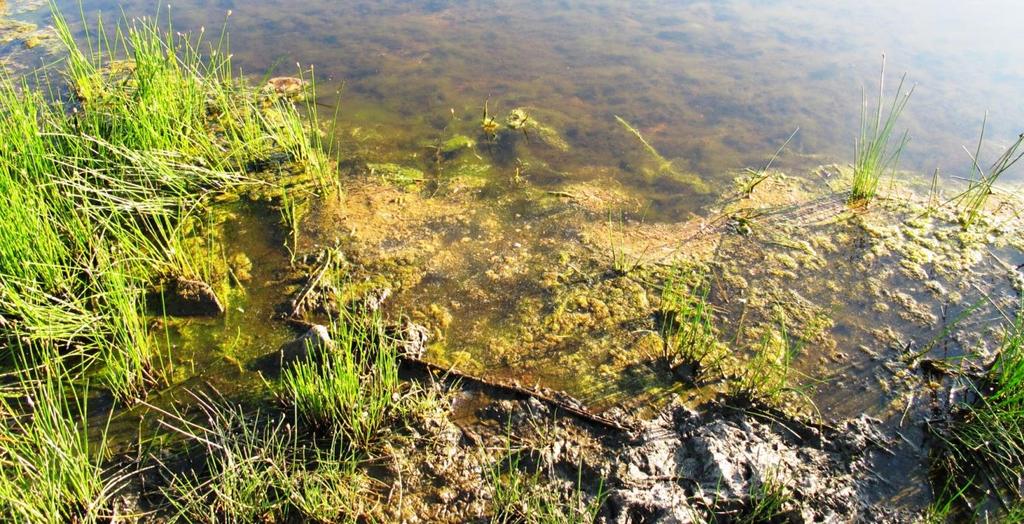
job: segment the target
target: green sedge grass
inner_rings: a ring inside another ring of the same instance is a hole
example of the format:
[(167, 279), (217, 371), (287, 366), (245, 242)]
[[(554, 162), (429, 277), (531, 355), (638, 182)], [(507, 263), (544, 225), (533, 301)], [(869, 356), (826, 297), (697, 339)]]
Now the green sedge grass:
[(354, 453), (348, 451), (338, 436), (331, 437), (327, 446), (317, 447), (314, 440), (302, 433), (295, 420), (259, 413), (246, 413), (242, 407), (198, 396), (196, 403), (207, 421), (203, 426), (190, 422), (184, 416), (170, 414), (164, 425), (200, 445), (205, 455), (203, 467), (191, 472), (173, 474), (170, 485), (163, 492), (172, 507), (173, 521), (210, 523), (266, 521), (353, 522), (374, 511), (374, 498), (370, 496), (368, 479), (358, 469), (359, 463)]
[(84, 524), (102, 522), (112, 516), (111, 500), (125, 485), (128, 472), (105, 468), (102, 463), (106, 453), (105, 430), (98, 440), (90, 436), (86, 423), (87, 409), (84, 397), (75, 396), (70, 373), (63, 366), (59, 357), (51, 353), (46, 366), (19, 373), (13, 389), (0, 396), (3, 422), (0, 426), (0, 467), (5, 471), (0, 477), (0, 513), (16, 522), (50, 523), (79, 522)]
[(988, 114), (983, 120), (976, 150), (971, 156), (972, 164), (972, 169), (966, 190), (953, 199), (960, 207), (960, 214), (959, 218), (962, 226), (967, 229), (977, 221), (989, 198), (997, 181), (1024, 157), (1024, 134), (1019, 135), (992, 164), (986, 171), (981, 167), (979, 159), (985, 136)]
[(1024, 475), (1024, 312), (1020, 312), (1012, 325), (1008, 326), (998, 351), (998, 358), (981, 383), (976, 386), (978, 401), (962, 406), (959, 415), (942, 434), (953, 475), (961, 478), (982, 481), (993, 488), (990, 492), (996, 496), (1018, 499), (1023, 495), (1020, 491)]
[(360, 318), (347, 314), (332, 324), (330, 345), (308, 343), (304, 358), (286, 370), (281, 379), (282, 396), (308, 424), (342, 435), (354, 450), (369, 448), (388, 420), (396, 414), (398, 390), (398, 352), (394, 341), (385, 333), (379, 315), (373, 314)]
[(872, 118), (869, 114), (867, 97), (862, 92), (862, 101), (860, 121), (860, 131), (854, 147), (854, 169), (850, 200), (854, 202), (868, 201), (875, 197), (879, 189), (882, 177), (887, 173), (893, 173), (902, 152), (909, 140), (909, 136), (906, 131), (893, 143), (896, 124), (914, 91), (914, 86), (904, 92), (906, 74), (901, 78), (896, 91), (887, 110), (884, 96), (885, 76), (885, 58), (883, 54), (875, 114)]

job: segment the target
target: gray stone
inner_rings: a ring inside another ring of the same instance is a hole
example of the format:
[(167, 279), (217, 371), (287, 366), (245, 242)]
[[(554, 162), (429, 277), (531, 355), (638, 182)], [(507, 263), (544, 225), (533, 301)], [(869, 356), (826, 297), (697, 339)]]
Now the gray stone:
[(308, 359), (310, 354), (317, 354), (323, 351), (333, 349), (333, 343), (328, 328), (322, 325), (317, 324), (312, 326), (301, 336), (285, 344), (280, 351), (281, 361), (283, 366)]
[(430, 331), (425, 327), (411, 321), (407, 321), (395, 330), (398, 331), (392, 335), (397, 339), (397, 348), (399, 357), (405, 358), (420, 359), (424, 357), (426, 353), (427, 344), (430, 337)]

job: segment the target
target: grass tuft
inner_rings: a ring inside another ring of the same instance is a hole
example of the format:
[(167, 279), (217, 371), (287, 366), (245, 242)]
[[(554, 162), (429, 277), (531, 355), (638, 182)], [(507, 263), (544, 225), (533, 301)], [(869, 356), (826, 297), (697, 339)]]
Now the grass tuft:
[(852, 202), (868, 201), (876, 196), (882, 177), (888, 172), (893, 172), (901, 154), (910, 137), (906, 131), (895, 144), (891, 144), (896, 123), (906, 106), (914, 90), (914, 86), (904, 93), (905, 73), (901, 79), (891, 103), (886, 112), (884, 100), (885, 58), (883, 54), (879, 85), (877, 106), (874, 118), (868, 117), (868, 103), (866, 95), (862, 93), (862, 106), (859, 138), (855, 142), (855, 159), (852, 188), (850, 198)]
[[(209, 208), (214, 197), (258, 185), (279, 186), (284, 178), (308, 177), (323, 189), (331, 179), (314, 103), (299, 107), (287, 98), (253, 88), (234, 72), (225, 35), (209, 43), (204, 32), (184, 36), (160, 19), (123, 20), (108, 34), (102, 21), (80, 43), (55, 3), (51, 3), (54, 28), (66, 51), (61, 81), (39, 72), (40, 90), (0, 72), (0, 352), (17, 367), (0, 399), (0, 513), (7, 522), (96, 522), (112, 520), (111, 499), (123, 484), (124, 476), (104, 470), (105, 436), (90, 448), (85, 399), (97, 393), (85, 379), (95, 374), (118, 402), (137, 402), (165, 372), (163, 359), (148, 325), (145, 296), (171, 279), (201, 280), (214, 286), (212, 257), (224, 255), (215, 245)], [(275, 488), (286, 495), (283, 504), (306, 517), (334, 522), (353, 512), (343, 507), (344, 492), (329, 492), (328, 486), (354, 478), (351, 460), (341, 453), (298, 453), (294, 430), (272, 433), (240, 430), (242, 418), (210, 412), (215, 428), (195, 431), (209, 447), (211, 476), (193, 485), (197, 497), (180, 499), (185, 511), (217, 522), (237, 518), (245, 522), (263, 520), (262, 503)], [(353, 439), (362, 439), (380, 425), (385, 385), (360, 394)], [(380, 384), (394, 384), (397, 374), (375, 363)], [(70, 92), (51, 83), (65, 81)], [(273, 467), (286, 464), (279, 476)]]
[(664, 283), (661, 296), (660, 314), (662, 318), (660, 330), (665, 343), (665, 353), (663, 357), (670, 367), (681, 365), (692, 365), (696, 371), (719, 369), (727, 354), (727, 349), (718, 339), (718, 333), (714, 325), (714, 312), (709, 301), (710, 283), (703, 273), (694, 274), (681, 267), (672, 267)]
[(369, 481), (358, 469), (358, 463), (352, 454), (345, 452), (336, 439), (325, 449), (302, 445), (303, 441), (311, 441), (308, 436), (301, 435), (296, 425), (257, 414), (249, 416), (238, 406), (233, 407), (206, 399), (199, 399), (199, 404), (209, 423), (203, 427), (175, 416), (169, 425), (203, 446), (206, 456), (204, 467), (190, 473), (172, 473), (171, 486), (165, 490), (166, 499), (173, 505), (177, 521), (206, 523), (237, 522), (355, 522), (373, 511), (373, 498), (368, 494)]
[(783, 477), (778, 468), (770, 468), (764, 472), (762, 478), (752, 481), (749, 496), (749, 510), (738, 520), (743, 523), (754, 524), (766, 522), (773, 522), (784, 514), (786, 506), (794, 500), (792, 490)]
[(488, 483), (492, 492), (493, 512), (491, 522), (497, 524), (523, 523), (528, 524), (590, 524), (595, 522), (604, 500), (603, 483), (598, 489), (598, 493), (588, 500), (581, 487), (582, 478), (577, 478), (576, 487), (568, 500), (564, 500), (554, 491), (543, 484), (539, 470), (529, 473), (523, 471), (522, 451), (512, 449), (509, 442), (503, 457), (491, 467), (488, 473)]
[(110, 517), (112, 499), (125, 484), (126, 474), (104, 470), (101, 461), (105, 455), (105, 435), (92, 441), (86, 424), (87, 412), (85, 400), (76, 398), (71, 387), (71, 378), (58, 357), (51, 353), (47, 367), (18, 374), (15, 393), (0, 395), (2, 418), (0, 425), (0, 500), (0, 513), (11, 522), (56, 523), (72, 522), (89, 523), (101, 522)]
[(1021, 490), (1024, 485), (1024, 310), (1008, 328), (1000, 345), (996, 362), (980, 384), (976, 386), (977, 402), (962, 406), (962, 410), (946, 431), (939, 434), (944, 440), (948, 458), (947, 462), (954, 476), (972, 483), (981, 482), (991, 487), (990, 493), (998, 497), (1020, 500), (1024, 495)]
[(388, 420), (396, 414), (398, 403), (398, 373), (397, 348), (394, 342), (384, 331), (380, 317), (375, 314), (365, 319), (358, 319), (350, 316), (334, 323), (331, 330), (332, 340), (330, 345), (309, 343), (304, 359), (284, 371), (281, 382), (282, 394), (287, 403), (291, 404), (305, 421), (316, 427), (330, 430), (344, 437), (353, 449), (364, 449), (371, 445)]
[(258, 184), (275, 185), (284, 171), (294, 179), (296, 169), (315, 180), (325, 179), (328, 166), (312, 103), (301, 109), (286, 98), (255, 89), (235, 75), (224, 35), (214, 42), (205, 42), (205, 32), (183, 36), (158, 19), (123, 20), (110, 35), (99, 22), (81, 47), (56, 5), (51, 4), (56, 32), (67, 51), (63, 72), (74, 96), (71, 100), (57, 99), (52, 85), (48, 96), (0, 73), (0, 315), (0, 340), (11, 339), (15, 325), (19, 336), (32, 345), (49, 346), (95, 356), (104, 382), (119, 400), (138, 400), (159, 373), (142, 306), (144, 293), (174, 279), (200, 280), (214, 286), (211, 258), (221, 255), (212, 244), (212, 230), (201, 221), (212, 195)]
[(801, 350), (800, 341), (790, 337), (784, 324), (780, 321), (777, 328), (768, 327), (765, 331), (752, 359), (745, 365), (739, 375), (728, 382), (728, 392), (731, 397), (747, 403), (761, 403), (774, 406), (781, 406), (791, 396), (795, 395), (809, 401), (804, 390), (791, 379), (792, 363)]
[(980, 167), (979, 158), (984, 140), (987, 117), (986, 113), (982, 126), (976, 150), (971, 156), (972, 162), (972, 170), (967, 189), (954, 199), (960, 205), (960, 223), (966, 229), (976, 222), (989, 197), (993, 192), (993, 188), (998, 179), (1024, 156), (1024, 134), (1019, 135), (1015, 141), (996, 159), (986, 172)]

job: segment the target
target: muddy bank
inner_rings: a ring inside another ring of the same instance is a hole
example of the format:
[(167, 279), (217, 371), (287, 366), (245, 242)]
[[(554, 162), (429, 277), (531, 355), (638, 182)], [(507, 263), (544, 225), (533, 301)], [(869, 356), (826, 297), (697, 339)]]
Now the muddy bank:
[(715, 402), (698, 408), (670, 407), (648, 422), (637, 423), (633, 432), (615, 432), (581, 421), (537, 400), (519, 400), (474, 388), (448, 393), (456, 405), (472, 403), (473, 396), (487, 395), (486, 404), (475, 411), (475, 423), (453, 422), (445, 414), (426, 425), (415, 435), (426, 442), (411, 453), (409, 448), (395, 448), (389, 465), (393, 490), (403, 490), (406, 509), (392, 515), (406, 522), (461, 522), (485, 520), (493, 514), (494, 487), (487, 474), (513, 450), (524, 458), (519, 468), (539, 478), (537, 490), (554, 494), (555, 500), (569, 505), (600, 501), (596, 522), (750, 522), (773, 521), (800, 522), (915, 522), (919, 512), (897, 509), (880, 493), (891, 489), (872, 471), (878, 455), (891, 453), (889, 447), (895, 444), (881, 433), (879, 421), (864, 417), (836, 427), (806, 424), (771, 409), (741, 408)]

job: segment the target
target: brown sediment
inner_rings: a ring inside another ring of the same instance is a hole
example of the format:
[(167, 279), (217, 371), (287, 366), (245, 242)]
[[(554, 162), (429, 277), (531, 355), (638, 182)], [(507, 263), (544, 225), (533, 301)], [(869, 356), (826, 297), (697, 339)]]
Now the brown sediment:
[(321, 284), (331, 267), (335, 256), (332, 250), (324, 250), (319, 256), (306, 282), (296, 295), (290, 301), (289, 306), (285, 318), (295, 319), (300, 318), (309, 305), (310, 297), (315, 288)]
[(165, 305), (167, 314), (174, 316), (217, 316), (225, 314), (225, 307), (211, 285), (205, 282), (181, 277), (175, 277), (169, 283), (169, 295), (165, 297), (166, 301)]

